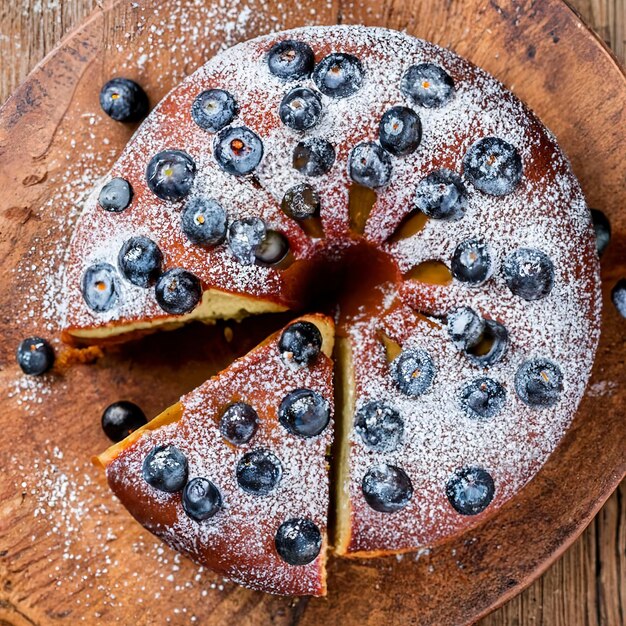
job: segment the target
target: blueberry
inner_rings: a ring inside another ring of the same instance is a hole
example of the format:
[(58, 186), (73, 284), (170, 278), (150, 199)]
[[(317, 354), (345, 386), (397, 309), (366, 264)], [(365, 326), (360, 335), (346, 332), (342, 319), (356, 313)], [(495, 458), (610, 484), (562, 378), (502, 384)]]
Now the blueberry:
[(279, 109), (279, 114), (282, 122), (287, 126), (295, 130), (302, 131), (307, 130), (313, 127), (319, 122), (322, 112), (322, 104), (320, 99), (316, 93), (308, 88), (298, 87), (287, 93), (282, 100)]
[(362, 482), (362, 491), (367, 504), (373, 509), (379, 512), (391, 513), (403, 509), (411, 500), (413, 493), (413, 487), (410, 479), (403, 469), (393, 465), (382, 464), (371, 467), (364, 476)]
[(352, 180), (361, 185), (370, 188), (378, 188), (387, 185), (391, 176), (392, 167), (391, 160), (387, 153), (377, 144), (368, 142), (364, 142), (355, 146), (350, 153), (348, 166), (349, 174)]
[(130, 183), (126, 180), (122, 178), (113, 178), (102, 187), (98, 199), (98, 203), (104, 210), (117, 213), (126, 209), (129, 205), (132, 199), (133, 192)]
[(188, 469), (188, 465), (186, 457), (180, 450), (173, 445), (169, 444), (155, 446), (147, 455), (144, 460), (142, 468), (143, 479), (151, 486), (156, 489), (161, 491), (173, 493), (182, 489), (187, 481)]
[(209, 479), (197, 477), (192, 479), (185, 485), (182, 495), (182, 506), (186, 514), (192, 519), (196, 521), (202, 521), (213, 517), (220, 509), (222, 505), (221, 495), (217, 487)]
[(131, 238), (124, 243), (121, 248), (118, 257), (118, 264), (120, 272), (128, 281), (137, 286), (147, 288), (157, 280), (161, 272), (161, 268), (163, 256), (157, 244), (149, 238), (142, 236), (137, 236)]
[(255, 259), (257, 264), (264, 266), (271, 266), (276, 265), (282, 261), (287, 255), (289, 251), (289, 241), (283, 234), (278, 231), (272, 230), (267, 230), (264, 238), (255, 249)]
[(116, 306), (119, 296), (119, 289), (117, 273), (111, 264), (105, 263), (99, 263), (89, 267), (85, 272), (82, 279), (82, 295), (87, 305), (95, 312), (106, 312)]
[(191, 112), (192, 118), (197, 125), (203, 129), (214, 133), (219, 131), (232, 122), (237, 113), (237, 105), (233, 96), (227, 91), (220, 89), (210, 89), (199, 94), (195, 99), (192, 105)]
[(40, 375), (51, 369), (53, 365), (55, 357), (52, 346), (44, 339), (36, 336), (23, 339), (18, 346), (16, 353), (17, 363), (25, 374), (36, 376)]
[(259, 165), (264, 153), (263, 143), (258, 135), (246, 127), (230, 127), (222, 130), (216, 137), (214, 145), (214, 155), (220, 167), (226, 172), (235, 176), (243, 176), (249, 174)]
[(465, 176), (476, 188), (485, 193), (496, 196), (501, 196), (511, 193), (522, 179), (522, 163), (521, 158), (516, 148), (504, 140), (493, 137), (486, 137), (473, 144), (468, 150), (463, 160)]
[(454, 82), (448, 73), (439, 66), (431, 63), (424, 63), (409, 67), (402, 78), (400, 87), (403, 94), (415, 103), (426, 108), (437, 108), (442, 106), (452, 99), (455, 91)]
[(384, 113), (379, 124), (379, 140), (381, 145), (386, 151), (395, 156), (404, 156), (413, 153), (420, 144), (422, 135), (422, 126), (419, 116), (411, 109), (401, 106), (397, 106), (391, 108)]
[(362, 86), (364, 73), (361, 63), (357, 58), (350, 54), (334, 53), (327, 56), (318, 63), (313, 73), (313, 79), (319, 89), (324, 95), (335, 98), (342, 98), (350, 96), (359, 90)]
[(155, 289), (155, 294), (157, 302), (162, 309), (168, 313), (173, 314), (181, 314), (188, 313), (194, 309), (200, 300), (202, 295), (202, 286), (200, 280), (193, 274), (181, 268), (174, 268), (162, 274), (157, 283)]
[(478, 344), (482, 338), (485, 326), (485, 322), (471, 307), (463, 306), (455, 309), (448, 313), (447, 322), (447, 326), (448, 332), (453, 343), (458, 350), (466, 350)]
[(317, 558), (321, 549), (322, 541), (322, 537), (319, 529), (315, 523), (309, 519), (305, 518), (291, 518), (281, 524), (275, 536), (275, 547), (280, 557), (289, 565), (298, 566), (309, 564)]
[(194, 195), (187, 203), (181, 214), (181, 228), (188, 240), (194, 244), (206, 246), (214, 246), (222, 242), (226, 238), (227, 220), (227, 214), (224, 208), (215, 200)]
[(475, 515), (481, 513), (492, 501), (495, 489), (493, 478), (487, 471), (479, 467), (470, 466), (456, 470), (446, 485), (446, 494), (450, 503), (457, 512), (462, 515)]
[(528, 301), (532, 301), (544, 298), (549, 295), (553, 287), (555, 276), (554, 266), (551, 260), (543, 251), (532, 248), (519, 248), (505, 258), (503, 266), (504, 277), (509, 288), (513, 294)]
[(596, 244), (598, 255), (602, 256), (611, 239), (611, 226), (609, 221), (605, 214), (601, 211), (596, 209), (590, 209), (596, 238)]
[(196, 172), (196, 166), (193, 160), (186, 152), (178, 150), (165, 150), (155, 155), (150, 161), (146, 170), (146, 178), (148, 186), (155, 195), (163, 200), (176, 201), (180, 200), (188, 195), (193, 184)]
[(489, 367), (502, 360), (508, 348), (509, 342), (508, 332), (504, 326), (494, 320), (484, 320), (484, 331), (481, 340), (486, 342), (489, 347), (488, 351), (482, 355), (476, 348), (480, 346), (479, 344), (465, 351), (467, 358), (479, 367)]
[(227, 407), (220, 419), (219, 428), (222, 435), (225, 439), (234, 445), (240, 446), (246, 444), (253, 438), (257, 431), (259, 423), (259, 418), (257, 413), (253, 407), (243, 402), (236, 402)]
[(228, 245), (233, 255), (238, 262), (244, 265), (251, 265), (255, 263), (256, 258), (255, 253), (258, 247), (265, 238), (267, 231), (265, 224), (260, 218), (252, 217), (234, 221), (230, 225), (228, 232)]
[(147, 96), (143, 89), (135, 82), (131, 80), (123, 78), (114, 78), (107, 82), (102, 88), (99, 96), (100, 104), (104, 112), (115, 121), (128, 122), (140, 120), (146, 116), (149, 108), (149, 104)]
[(284, 40), (273, 45), (268, 54), (267, 60), (269, 71), (274, 75), (285, 80), (294, 80), (309, 76), (313, 69), (314, 63), (314, 53), (310, 46), (306, 43), (293, 40)]
[(486, 419), (494, 417), (500, 412), (504, 405), (506, 394), (502, 385), (493, 379), (487, 377), (483, 377), (474, 380), (463, 387), (461, 391), (461, 407), (470, 418), (475, 419)]
[(404, 431), (404, 423), (397, 410), (380, 401), (371, 401), (362, 406), (356, 413), (354, 425), (357, 432), (366, 446), (378, 452), (388, 452), (396, 450), (400, 444)]
[(523, 402), (532, 407), (551, 407), (559, 401), (563, 387), (563, 375), (559, 366), (548, 359), (539, 357), (528, 360), (522, 363), (515, 376), (515, 388), (518, 396)]
[(288, 363), (294, 363), (298, 365), (306, 366), (310, 365), (315, 361), (321, 350), (322, 344), (322, 336), (317, 326), (311, 322), (305, 321), (298, 321), (288, 326), (282, 333), (278, 345), (282, 358)]
[(626, 317), (626, 279), (620, 279), (615, 285), (612, 290), (611, 295), (612, 301), (615, 307), (621, 316)]
[(253, 495), (264, 496), (270, 493), (278, 484), (282, 476), (282, 466), (279, 460), (271, 451), (262, 448), (258, 448), (244, 455), (237, 464), (236, 473), (238, 483), (242, 490)]
[(287, 190), (283, 198), (281, 205), (282, 211), (291, 218), (298, 221), (319, 216), (320, 210), (320, 200), (318, 195), (314, 189), (309, 185), (305, 183), (301, 183), (294, 186)]
[(283, 399), (279, 407), (279, 421), (287, 431), (295, 435), (305, 438), (316, 436), (323, 432), (330, 420), (330, 406), (328, 401), (315, 391), (301, 388), (290, 392)]
[(335, 160), (335, 148), (327, 141), (317, 137), (311, 137), (299, 142), (294, 149), (293, 156), (293, 167), (305, 176), (316, 177), (321, 176), (329, 172), (333, 165)]
[(453, 221), (461, 219), (467, 210), (468, 202), (467, 191), (459, 176), (455, 172), (445, 169), (440, 169), (432, 172), (419, 182), (416, 190), (415, 203), (418, 209), (431, 218)]
[(101, 420), (101, 425), (104, 432), (109, 439), (114, 442), (119, 442), (125, 438), (134, 431), (143, 426), (147, 423), (146, 416), (139, 406), (129, 401), (118, 401), (107, 406), (102, 415)]
[(425, 393), (432, 383), (435, 377), (436, 369), (433, 361), (429, 354), (423, 349), (404, 349), (392, 362), (390, 366), (392, 378), (400, 391), (405, 394), (412, 397), (417, 397)]
[(454, 251), (451, 261), (451, 274), (458, 280), (468, 285), (474, 286), (478, 286), (484, 283), (491, 275), (493, 271), (493, 265), (488, 245), (479, 239), (467, 239), (459, 244)]

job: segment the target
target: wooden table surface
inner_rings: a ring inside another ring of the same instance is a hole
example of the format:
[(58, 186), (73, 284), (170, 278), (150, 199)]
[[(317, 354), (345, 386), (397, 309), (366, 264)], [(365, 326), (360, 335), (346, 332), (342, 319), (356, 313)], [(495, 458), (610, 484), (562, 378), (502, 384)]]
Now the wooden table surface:
[[(622, 484), (605, 505), (578, 541), (531, 587), (481, 622), (481, 626), (517, 626), (528, 625), (567, 626), (622, 626), (626, 619), (626, 484)], [(4, 101), (35, 64), (71, 29), (99, 6), (99, 0), (1, 0), (0, 8), (0, 103)], [(626, 64), (626, 0), (571, 0), (571, 4), (608, 44), (622, 64)]]

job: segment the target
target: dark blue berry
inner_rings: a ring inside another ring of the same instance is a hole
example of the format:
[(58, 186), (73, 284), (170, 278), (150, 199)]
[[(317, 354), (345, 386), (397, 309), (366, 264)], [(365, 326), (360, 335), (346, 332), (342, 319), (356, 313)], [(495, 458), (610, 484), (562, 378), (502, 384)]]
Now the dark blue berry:
[(336, 98), (342, 98), (350, 96), (360, 89), (362, 85), (364, 72), (360, 61), (354, 55), (339, 53), (334, 53), (327, 56), (318, 63), (313, 73), (313, 79), (319, 89), (324, 95)]
[(438, 108), (450, 101), (454, 95), (454, 82), (448, 73), (439, 66), (431, 63), (425, 63), (411, 66), (405, 73), (401, 82), (401, 90), (403, 94), (415, 103), (426, 108)]
[(404, 470), (394, 465), (381, 464), (371, 467), (364, 476), (362, 482), (362, 491), (367, 504), (373, 509), (379, 512), (391, 513), (403, 509), (411, 500), (413, 493), (413, 487), (410, 479)]
[(282, 211), (291, 218), (299, 221), (313, 217), (317, 217), (320, 212), (320, 199), (314, 188), (305, 183), (301, 183), (294, 186), (287, 190), (283, 198), (281, 205)]
[(101, 89), (99, 99), (103, 111), (115, 121), (128, 122), (140, 120), (146, 116), (148, 112), (149, 104), (147, 96), (143, 89), (135, 82), (131, 80), (123, 78), (114, 78), (107, 82)]
[(519, 248), (506, 257), (503, 265), (504, 277), (509, 288), (513, 294), (530, 301), (536, 300), (547, 297), (553, 288), (555, 276), (554, 265), (548, 256), (541, 250), (530, 248)]
[(316, 177), (321, 176), (329, 172), (333, 165), (335, 160), (335, 149), (329, 142), (321, 138), (315, 137), (310, 137), (298, 143), (294, 149), (293, 156), (293, 167), (305, 176)]
[(121, 400), (109, 405), (102, 414), (101, 424), (105, 435), (112, 441), (118, 442), (127, 437), (134, 431), (148, 423), (144, 412), (135, 404), (126, 400)]
[(272, 74), (284, 80), (295, 80), (309, 76), (314, 66), (314, 55), (313, 51), (309, 45), (303, 42), (291, 40), (284, 40), (273, 45), (268, 54), (267, 60), (269, 69)]
[(129, 401), (118, 401), (107, 406), (102, 415), (101, 420), (101, 425), (104, 432), (108, 438), (114, 442), (121, 441), (133, 432), (147, 423), (146, 416), (139, 406)]
[(258, 247), (265, 238), (267, 231), (265, 224), (260, 218), (252, 217), (236, 220), (231, 223), (228, 232), (228, 245), (233, 255), (238, 262), (244, 265), (251, 265), (255, 263), (256, 259), (255, 253)]
[(491, 256), (487, 244), (479, 239), (469, 239), (460, 243), (456, 248), (452, 256), (450, 269), (454, 278), (468, 285), (475, 286), (483, 284), (491, 275), (493, 271), (493, 266)]
[(431, 385), (435, 377), (436, 369), (433, 361), (429, 354), (423, 349), (405, 349), (391, 362), (391, 374), (394, 381), (399, 390), (408, 396), (415, 397), (419, 396), (426, 392)]
[(185, 512), (190, 518), (196, 521), (202, 521), (213, 517), (220, 509), (222, 505), (221, 495), (217, 487), (209, 479), (197, 477), (190, 480), (185, 486), (182, 495), (182, 505)]
[(352, 180), (361, 185), (370, 188), (378, 188), (387, 185), (391, 176), (392, 167), (391, 160), (387, 153), (377, 144), (369, 142), (364, 142), (355, 146), (350, 153), (348, 166), (349, 174)]
[(155, 155), (150, 161), (146, 170), (146, 178), (148, 186), (155, 195), (163, 200), (176, 201), (181, 200), (189, 194), (195, 178), (196, 166), (193, 160), (186, 152), (178, 150), (165, 150)]
[(453, 343), (458, 350), (466, 350), (478, 344), (482, 338), (485, 326), (484, 320), (470, 307), (464, 306), (453, 310), (448, 314), (447, 323), (448, 332)]
[(602, 256), (611, 239), (611, 226), (609, 221), (605, 214), (601, 211), (596, 209), (590, 209), (596, 238), (596, 244), (598, 255)]
[(516, 148), (504, 140), (493, 137), (486, 137), (473, 144), (468, 150), (463, 160), (465, 177), (479, 190), (491, 195), (500, 196), (511, 193), (522, 179), (522, 163), (521, 158)]
[(396, 106), (386, 111), (382, 117), (379, 126), (379, 140), (381, 145), (386, 151), (395, 156), (404, 156), (412, 153), (416, 150), (420, 143), (422, 135), (422, 126), (419, 116), (411, 109), (401, 106)]
[(462, 515), (475, 515), (481, 513), (492, 501), (495, 489), (493, 478), (487, 471), (479, 467), (472, 466), (458, 469), (448, 481), (446, 485), (446, 494), (450, 503), (457, 512)]
[(214, 155), (220, 167), (229, 174), (236, 176), (243, 176), (249, 174), (259, 165), (264, 153), (263, 143), (258, 135), (246, 127), (230, 127), (222, 130), (216, 137), (214, 145)]
[(432, 172), (419, 182), (416, 190), (415, 203), (418, 209), (431, 218), (453, 221), (461, 219), (464, 215), (468, 205), (467, 191), (459, 176), (455, 172), (445, 169), (441, 169)]
[(620, 279), (615, 285), (612, 290), (611, 295), (612, 301), (616, 309), (622, 317), (626, 317), (626, 279)]
[(476, 379), (464, 386), (461, 392), (461, 407), (470, 418), (475, 419), (488, 419), (497, 415), (501, 410), (504, 405), (506, 394), (502, 385), (496, 381), (487, 377)]
[(181, 214), (181, 228), (188, 240), (194, 244), (206, 246), (214, 246), (222, 242), (226, 238), (227, 220), (227, 214), (224, 208), (215, 200), (194, 195), (187, 203)]
[(270, 451), (262, 448), (258, 448), (244, 455), (238, 462), (236, 472), (237, 480), (239, 485), (245, 492), (260, 496), (264, 496), (270, 493), (278, 484), (282, 476), (282, 467), (280, 462), (276, 456)]
[(162, 309), (168, 313), (173, 314), (181, 314), (188, 313), (194, 309), (200, 300), (202, 295), (202, 286), (200, 280), (193, 274), (181, 268), (174, 268), (162, 274), (157, 283), (155, 289), (155, 294), (157, 302)]
[(305, 518), (293, 518), (282, 523), (277, 532), (275, 538), (275, 547), (280, 557), (287, 563), (294, 566), (300, 566), (308, 564), (316, 559), (321, 549), (322, 541), (322, 537), (319, 529), (316, 524), (309, 519)]
[(321, 351), (322, 343), (322, 336), (317, 326), (311, 322), (305, 321), (298, 321), (287, 327), (282, 333), (278, 345), (282, 358), (288, 363), (294, 363), (298, 365), (308, 366), (313, 363)]
[(18, 364), (24, 373), (30, 375), (37, 376), (42, 374), (49, 370), (53, 365), (55, 357), (54, 352), (51, 346), (45, 339), (35, 336), (21, 340), (16, 352), (16, 356)]
[(120, 272), (128, 281), (137, 286), (147, 288), (157, 280), (161, 272), (161, 268), (163, 256), (157, 244), (149, 238), (142, 236), (137, 236), (131, 238), (124, 243), (121, 248), (118, 257), (118, 264)]
[(129, 182), (122, 178), (113, 178), (102, 187), (98, 199), (99, 205), (105, 210), (116, 213), (122, 211), (128, 207), (132, 199), (132, 188)]
[(246, 403), (242, 402), (236, 402), (227, 407), (220, 419), (219, 428), (222, 435), (225, 439), (234, 445), (240, 446), (249, 442), (256, 433), (259, 425), (259, 418), (257, 413), (253, 407)]
[(210, 89), (199, 94), (195, 99), (192, 105), (191, 114), (194, 121), (200, 128), (212, 132), (217, 132), (232, 122), (237, 113), (237, 105), (233, 96), (227, 91), (220, 89)]
[(296, 389), (285, 396), (279, 407), (279, 421), (287, 431), (295, 435), (305, 438), (316, 436), (323, 432), (330, 420), (330, 403), (317, 392), (309, 389)]
[(95, 312), (105, 312), (116, 306), (119, 296), (118, 276), (113, 266), (107, 263), (99, 263), (89, 267), (85, 272), (82, 279), (82, 295), (87, 305)]
[(319, 122), (322, 112), (322, 104), (320, 99), (316, 93), (308, 88), (298, 87), (287, 93), (282, 100), (279, 109), (279, 114), (282, 122), (287, 126), (295, 130), (302, 131), (307, 130), (313, 127)]
[(470, 348), (465, 351), (467, 358), (479, 367), (489, 367), (502, 360), (508, 348), (509, 342), (508, 332), (504, 326), (494, 320), (484, 320), (484, 331), (480, 341), (487, 344), (488, 350), (484, 353), (479, 352), (480, 343)]
[(289, 241), (283, 234), (278, 231), (272, 230), (267, 230), (265, 236), (255, 249), (255, 260), (257, 264), (264, 266), (269, 266), (276, 265), (282, 261), (287, 255), (289, 251)]
[(188, 469), (188, 465), (186, 457), (180, 450), (173, 445), (168, 444), (164, 445), (158, 445), (153, 448), (144, 459), (142, 470), (143, 478), (149, 485), (158, 490), (171, 493), (182, 490), (187, 481)]
[(563, 375), (559, 365), (545, 358), (533, 358), (522, 363), (515, 376), (515, 388), (518, 396), (526, 404), (533, 407), (551, 407), (559, 401), (563, 387)]
[(400, 444), (404, 431), (404, 423), (397, 410), (380, 401), (371, 401), (362, 406), (356, 413), (354, 425), (356, 431), (364, 442), (370, 449), (380, 452), (388, 452), (396, 450)]

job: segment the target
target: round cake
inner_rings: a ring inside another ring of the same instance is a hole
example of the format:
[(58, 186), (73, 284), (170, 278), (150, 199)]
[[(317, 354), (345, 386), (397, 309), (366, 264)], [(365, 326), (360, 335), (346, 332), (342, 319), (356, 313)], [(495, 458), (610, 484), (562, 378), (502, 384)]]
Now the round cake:
[(292, 310), (331, 313), (337, 325), (335, 388), (337, 423), (332, 461), (335, 480), (334, 551), (343, 556), (371, 556), (417, 549), (465, 530), (509, 500), (539, 471), (572, 419), (588, 380), (600, 331), (599, 267), (592, 224), (580, 187), (554, 137), (524, 105), (491, 76), (451, 52), (398, 32), (353, 25), (301, 29), (260, 37), (219, 54), (178, 86), (156, 107), (87, 202), (70, 247), (65, 286), (68, 301), (64, 338), (74, 342), (109, 342), (196, 319), (207, 322), (265, 312)]

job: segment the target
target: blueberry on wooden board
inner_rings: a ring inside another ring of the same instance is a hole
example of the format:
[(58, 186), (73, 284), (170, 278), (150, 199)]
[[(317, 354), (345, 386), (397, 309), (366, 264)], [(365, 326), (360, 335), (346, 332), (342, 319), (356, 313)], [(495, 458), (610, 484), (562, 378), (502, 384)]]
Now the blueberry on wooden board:
[(147, 96), (143, 89), (135, 82), (129, 79), (123, 78), (113, 78), (106, 83), (102, 88), (99, 96), (100, 104), (104, 112), (115, 121), (126, 122), (140, 121), (148, 114), (149, 104)]
[(24, 373), (29, 375), (38, 376), (51, 369), (54, 363), (55, 356), (52, 346), (44, 339), (38, 336), (34, 336), (23, 339), (19, 345), (16, 352), (16, 356), (18, 364)]

